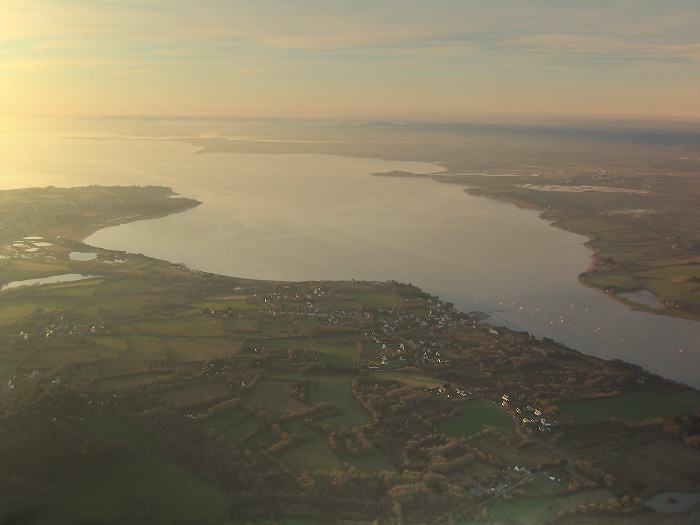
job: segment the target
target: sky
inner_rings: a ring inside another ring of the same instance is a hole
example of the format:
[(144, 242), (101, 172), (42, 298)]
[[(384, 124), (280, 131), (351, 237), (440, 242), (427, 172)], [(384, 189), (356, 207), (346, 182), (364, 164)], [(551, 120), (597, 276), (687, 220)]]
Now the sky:
[(482, 115), (557, 117), (563, 116), (700, 119), (700, 3), (696, 0), (431, 0), (0, 0), (0, 117), (90, 115), (299, 118), (458, 118)]

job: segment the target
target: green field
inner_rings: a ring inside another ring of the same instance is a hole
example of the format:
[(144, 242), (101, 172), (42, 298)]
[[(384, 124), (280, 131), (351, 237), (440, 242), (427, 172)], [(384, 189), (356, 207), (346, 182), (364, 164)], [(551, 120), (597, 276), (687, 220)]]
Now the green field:
[(308, 406), (292, 397), (291, 394), (297, 382), (273, 379), (262, 379), (256, 383), (254, 390), (245, 393), (241, 398), (243, 402), (265, 412), (274, 417), (278, 417), (292, 413), (308, 410)]
[(574, 420), (576, 424), (587, 424), (601, 422), (615, 419), (623, 421), (638, 422), (664, 416), (687, 413), (700, 410), (700, 392), (692, 390), (687, 390), (668, 394), (648, 391), (627, 394), (617, 397), (585, 400), (563, 403), (559, 407), (561, 414)]
[(365, 374), (365, 379), (369, 381), (396, 381), (411, 387), (432, 389), (433, 388), (437, 388), (445, 382), (432, 377), (415, 374), (411, 374), (399, 371), (394, 371), (378, 372), (370, 371)]
[(358, 364), (357, 349), (357, 344), (355, 340), (348, 342), (317, 342), (314, 348), (319, 352), (321, 361), (335, 368), (349, 368), (356, 369)]
[(154, 454), (146, 454), (139, 457), (124, 461), (101, 471), (81, 484), (36, 500), (32, 506), (36, 513), (33, 520), (26, 522), (35, 525), (72, 525), (76, 523), (127, 523), (131, 521), (141, 522), (145, 513), (148, 523), (165, 524), (192, 522), (216, 524), (226, 522), (230, 500), (227, 495), (216, 487), (176, 465)]
[(2, 264), (2, 284), (17, 281), (40, 278), (66, 273), (70, 273), (71, 269), (69, 265), (54, 262), (22, 260), (8, 261)]
[(233, 408), (225, 412), (217, 414), (206, 419), (206, 424), (216, 430), (220, 433), (232, 439), (238, 439), (242, 440), (249, 435), (262, 429), (262, 423), (253, 417), (238, 409)]
[(392, 464), (387, 456), (382, 452), (374, 448), (369, 454), (352, 457), (346, 457), (345, 460), (357, 468), (360, 473), (374, 473), (383, 471), (396, 472), (396, 467)]
[(371, 419), (369, 415), (359, 404), (352, 392), (353, 375), (327, 374), (318, 374), (308, 377), (309, 384), (307, 394), (307, 401), (311, 403), (317, 402), (330, 401), (338, 414), (322, 419), (323, 424), (327, 424), (334, 430), (339, 430), (343, 428), (351, 429), (368, 423)]
[(139, 430), (129, 425), (121, 420), (114, 417), (110, 417), (91, 425), (90, 430), (100, 435), (109, 439), (119, 441), (130, 445), (139, 450), (145, 450), (149, 443), (149, 438)]
[(237, 300), (230, 300), (208, 301), (196, 303), (193, 304), (194, 307), (216, 311), (221, 311), (230, 308), (233, 310), (258, 310), (263, 305), (256, 303), (250, 303), (243, 299)]
[(226, 358), (232, 355), (236, 355), (240, 350), (242, 345), (240, 341), (229, 338), (196, 338), (193, 337), (189, 338), (169, 338), (164, 341), (168, 358), (177, 363), (189, 363), (206, 361), (216, 358)]
[[(227, 520), (227, 525), (270, 525), (270, 519), (266, 517), (260, 517), (258, 518), (251, 518), (241, 519)], [(274, 521), (275, 525), (308, 525), (308, 520), (301, 519), (297, 518), (275, 517)]]
[(580, 504), (584, 504), (594, 502), (603, 504), (608, 502), (614, 495), (605, 489), (596, 489), (582, 493), (578, 493), (542, 498), (540, 494), (528, 498), (528, 493), (533, 494), (528, 488), (524, 497), (518, 497), (511, 499), (501, 499), (487, 509), (486, 520), (467, 521), (467, 525), (480, 525), (484, 523), (503, 524), (513, 523), (520, 525), (539, 525), (546, 523), (555, 518), (559, 511), (573, 508)]
[(93, 298), (93, 300), (82, 305), (76, 309), (76, 314), (87, 319), (98, 319), (103, 316), (106, 319), (124, 319), (132, 317), (139, 317), (150, 307), (152, 307), (153, 303), (145, 300), (119, 299), (111, 299)]
[(394, 294), (385, 292), (377, 292), (367, 291), (361, 292), (350, 292), (345, 295), (350, 299), (363, 306), (375, 308), (391, 308), (396, 306), (397, 302), (397, 298)]
[(154, 335), (165, 336), (199, 337), (214, 336), (224, 336), (226, 333), (221, 323), (200, 315), (198, 316), (188, 317), (172, 320), (166, 323), (161, 322), (156, 320), (152, 321), (140, 321), (129, 323), (128, 327), (136, 333), (150, 334)]
[(623, 291), (634, 290), (639, 287), (639, 282), (627, 274), (623, 274), (617, 271), (612, 272), (599, 272), (586, 274), (584, 281), (587, 285), (602, 289), (613, 287)]
[(304, 426), (301, 422), (295, 421), (288, 425), (291, 432), (298, 441), (298, 445), (284, 451), (277, 456), (287, 467), (294, 472), (300, 473), (306, 470), (310, 471), (323, 470), (332, 470), (341, 468), (342, 464), (340, 460), (329, 447), (326, 437), (318, 431)]
[(517, 435), (514, 429), (514, 424), (510, 417), (498, 406), (479, 399), (475, 399), (460, 404), (460, 413), (456, 416), (440, 422), (437, 425), (438, 430), (451, 437), (459, 438), (472, 436), (484, 430), (492, 428), (508, 437), (516, 437)]
[(284, 337), (289, 335), (294, 326), (290, 318), (272, 317), (268, 317), (257, 320), (257, 337), (267, 338)]
[(42, 302), (10, 302), (12, 303), (0, 306), (0, 326), (11, 324), (17, 321), (23, 320), (37, 310), (51, 311), (58, 308), (47, 308), (46, 304)]
[(282, 337), (266, 339), (262, 338), (252, 337), (247, 334), (240, 334), (246, 337), (246, 348), (260, 348), (277, 349), (282, 348), (286, 349), (295, 347), (307, 349), (312, 349), (314, 342), (311, 338), (294, 336), (290, 337)]
[(122, 338), (110, 336), (95, 336), (94, 340), (100, 348), (113, 353), (113, 357), (116, 358), (123, 352), (128, 351), (128, 347), (126, 341)]
[(167, 379), (171, 376), (167, 374), (156, 372), (140, 373), (121, 377), (102, 379), (95, 382), (93, 387), (97, 392), (104, 393), (109, 393), (138, 388), (147, 385), (151, 385)]
[(656, 278), (645, 278), (640, 276), (639, 279), (640, 286), (648, 290), (657, 296), (675, 301), (680, 304), (691, 305), (698, 302), (700, 295), (697, 282), (690, 281), (680, 282), (672, 282), (671, 280)]

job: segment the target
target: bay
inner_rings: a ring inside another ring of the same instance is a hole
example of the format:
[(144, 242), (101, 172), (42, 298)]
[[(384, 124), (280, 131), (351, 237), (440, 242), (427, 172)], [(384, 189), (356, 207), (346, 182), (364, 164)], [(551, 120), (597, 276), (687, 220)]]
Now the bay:
[(248, 278), (292, 281), (353, 279), (409, 282), (464, 309), (489, 312), (491, 323), (527, 331), (539, 337), (549, 337), (590, 355), (627, 360), (663, 376), (700, 387), (700, 323), (636, 312), (579, 283), (575, 277), (589, 266), (591, 252), (582, 245), (586, 238), (551, 227), (533, 211), (466, 194), (459, 186), (420, 179), (373, 177), (370, 173), (397, 170), (418, 173), (439, 171), (434, 164), (305, 154), (293, 155), (221, 153), (195, 154), (196, 149), (183, 143), (154, 140), (53, 140), (35, 141), (32, 155), (21, 160), (6, 149), (0, 152), (10, 160), (4, 164), (16, 176), (8, 187), (21, 187), (28, 179), (61, 186), (95, 184), (166, 185), (183, 195), (203, 201), (199, 207), (160, 219), (137, 222), (99, 231), (85, 241), (93, 246), (145, 254), (209, 272)]

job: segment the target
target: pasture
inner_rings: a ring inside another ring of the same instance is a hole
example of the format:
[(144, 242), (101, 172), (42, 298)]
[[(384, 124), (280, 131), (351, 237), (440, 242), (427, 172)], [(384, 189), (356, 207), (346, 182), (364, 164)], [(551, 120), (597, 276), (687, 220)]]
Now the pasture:
[(243, 402), (265, 412), (271, 416), (277, 418), (291, 413), (308, 409), (307, 405), (291, 397), (292, 390), (295, 388), (297, 382), (273, 379), (262, 379), (256, 384), (254, 389), (241, 397)]
[(232, 395), (232, 389), (227, 383), (214, 381), (181, 386), (156, 394), (157, 400), (165, 405), (171, 405), (180, 408), (188, 407), (205, 404), (213, 404), (217, 401), (228, 398)]
[(263, 423), (254, 417), (247, 414), (241, 409), (233, 408), (224, 412), (213, 415), (206, 418), (206, 424), (228, 438), (242, 440), (259, 431), (263, 428)]
[(459, 404), (460, 413), (455, 416), (437, 423), (438, 430), (447, 435), (454, 438), (469, 437), (488, 429), (494, 429), (498, 432), (510, 438), (517, 438), (517, 434), (514, 429), (514, 421), (498, 406), (479, 399), (473, 399)]
[(610, 461), (611, 464), (640, 482), (646, 487), (646, 495), (651, 496), (672, 487), (676, 490), (696, 492), (700, 482), (700, 450), (689, 448), (679, 443), (669, 442), (660, 442), (614, 459)]
[(99, 393), (111, 393), (135, 389), (148, 385), (152, 385), (167, 379), (172, 378), (172, 374), (157, 372), (149, 372), (145, 373), (137, 373), (121, 377), (106, 378), (96, 380), (90, 387)]
[(239, 353), (242, 346), (242, 341), (229, 338), (213, 338), (168, 338), (163, 340), (166, 350), (168, 358), (174, 363), (187, 363), (207, 361), (216, 358), (226, 358)]
[(126, 523), (134, 520), (139, 521), (145, 510), (150, 516), (148, 522), (155, 524), (169, 524), (188, 521), (200, 523), (226, 523), (230, 498), (218, 488), (171, 462), (154, 454), (146, 454), (124, 461), (100, 471), (80, 484), (37, 499), (32, 506), (35, 513), (33, 525), (72, 525), (76, 523)]
[[(580, 504), (596, 503), (607, 504), (610, 499), (614, 497), (613, 493), (604, 489), (595, 489), (591, 491), (548, 497), (544, 500), (540, 497), (527, 497), (508, 499), (501, 499), (487, 509), (486, 516), (486, 523), (511, 523), (519, 525), (540, 525), (548, 522), (556, 517), (559, 511), (574, 508)], [(484, 523), (483, 519), (468, 521), (466, 525), (475, 525)]]
[(205, 309), (217, 312), (225, 310), (229, 308), (233, 310), (252, 310), (257, 311), (261, 306), (260, 304), (249, 302), (245, 299), (237, 299), (233, 300), (216, 300), (193, 303), (193, 306), (198, 308)]
[(151, 308), (153, 307), (153, 302), (147, 300), (129, 299), (112, 299), (101, 297), (94, 297), (92, 301), (83, 304), (76, 308), (75, 313), (81, 317), (92, 321), (102, 318), (106, 320), (117, 320), (140, 317)]
[(115, 417), (109, 417), (95, 423), (90, 426), (90, 430), (95, 433), (108, 439), (122, 442), (130, 445), (138, 450), (144, 450), (149, 444), (149, 438), (144, 433), (121, 420)]
[(358, 364), (357, 347), (356, 340), (350, 341), (340, 341), (336, 342), (330, 341), (321, 341), (316, 343), (314, 347), (319, 353), (321, 361), (335, 368), (348, 369), (346, 368), (356, 369)]
[(350, 429), (364, 425), (370, 421), (370, 416), (359, 404), (352, 392), (353, 375), (335, 374), (315, 374), (308, 377), (307, 401), (311, 403), (322, 402), (331, 402), (337, 414), (323, 419), (323, 424), (327, 424), (335, 431), (345, 428)]
[(33, 313), (38, 311), (51, 312), (53, 309), (47, 309), (45, 304), (39, 301), (17, 302), (12, 301), (5, 304), (0, 303), (0, 326), (9, 325), (13, 324), (19, 321), (23, 321)]
[(347, 462), (357, 468), (360, 473), (375, 473), (383, 471), (392, 472), (396, 472), (397, 470), (386, 455), (381, 450), (374, 449), (366, 455), (347, 457), (344, 458)]
[(2, 284), (15, 281), (47, 277), (67, 273), (71, 273), (71, 266), (57, 261), (21, 259), (16, 259), (7, 261), (2, 264)]
[(380, 371), (382, 372), (369, 371), (364, 376), (366, 380), (379, 382), (384, 381), (396, 381), (411, 387), (432, 389), (440, 387), (445, 381), (428, 376), (397, 371)]
[(227, 334), (220, 321), (209, 319), (200, 315), (185, 317), (174, 319), (169, 319), (167, 323), (159, 320), (143, 320), (131, 322), (124, 326), (135, 333), (146, 334), (150, 334), (155, 336), (184, 337), (202, 337), (213, 336), (220, 337)]
[(584, 400), (559, 404), (560, 413), (580, 425), (595, 423), (611, 420), (616, 420), (632, 422), (639, 422), (664, 416), (688, 413), (700, 410), (700, 392), (693, 390), (684, 390), (679, 392), (667, 393), (645, 391), (627, 394), (615, 397)]
[(388, 292), (360, 291), (351, 291), (343, 293), (344, 297), (362, 306), (373, 308), (394, 308), (397, 304), (397, 297), (395, 294)]
[(97, 364), (103, 361), (108, 362), (112, 362), (113, 355), (111, 351), (104, 351), (94, 344), (90, 343), (85, 343), (79, 344), (71, 343), (62, 345), (55, 345), (48, 349), (43, 348), (35, 351), (29, 356), (25, 357), (22, 365), (34, 368), (44, 370), (52, 369), (63, 374), (73, 367), (88, 364)]
[(301, 422), (295, 421), (288, 425), (295, 439), (298, 443), (277, 455), (278, 459), (284, 463), (286, 467), (296, 473), (300, 473), (307, 470), (312, 471), (321, 470), (326, 471), (342, 468), (342, 462), (330, 448), (325, 436), (316, 430), (306, 427)]
[(615, 288), (624, 291), (634, 290), (639, 287), (639, 282), (635, 279), (627, 274), (616, 271), (610, 271), (606, 272), (590, 272), (585, 275), (584, 281), (587, 285), (602, 289)]

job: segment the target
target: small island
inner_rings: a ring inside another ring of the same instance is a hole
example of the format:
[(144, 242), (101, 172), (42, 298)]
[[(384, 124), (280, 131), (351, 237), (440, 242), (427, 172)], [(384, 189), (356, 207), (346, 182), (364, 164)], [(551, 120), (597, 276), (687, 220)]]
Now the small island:
[[(279, 282), (246, 280), (203, 273), (171, 262), (88, 246), (81, 241), (101, 227), (183, 211), (198, 204), (161, 187), (78, 187), (0, 191), (0, 285), (16, 284), (0, 291), (0, 473), (0, 521), (10, 523), (250, 523), (581, 523), (592, 520), (618, 524), (659, 521), (671, 511), (687, 518), (700, 491), (700, 393), (624, 362), (595, 359), (551, 341), (487, 324), (480, 312), (465, 312), (410, 285), (396, 282)], [(26, 281), (51, 278), (33, 286)]]
[(433, 175), (429, 174), (420, 174), (398, 170), (394, 170), (387, 172), (377, 172), (369, 174), (373, 176), (384, 177), (392, 177), (415, 178), (429, 178)]

